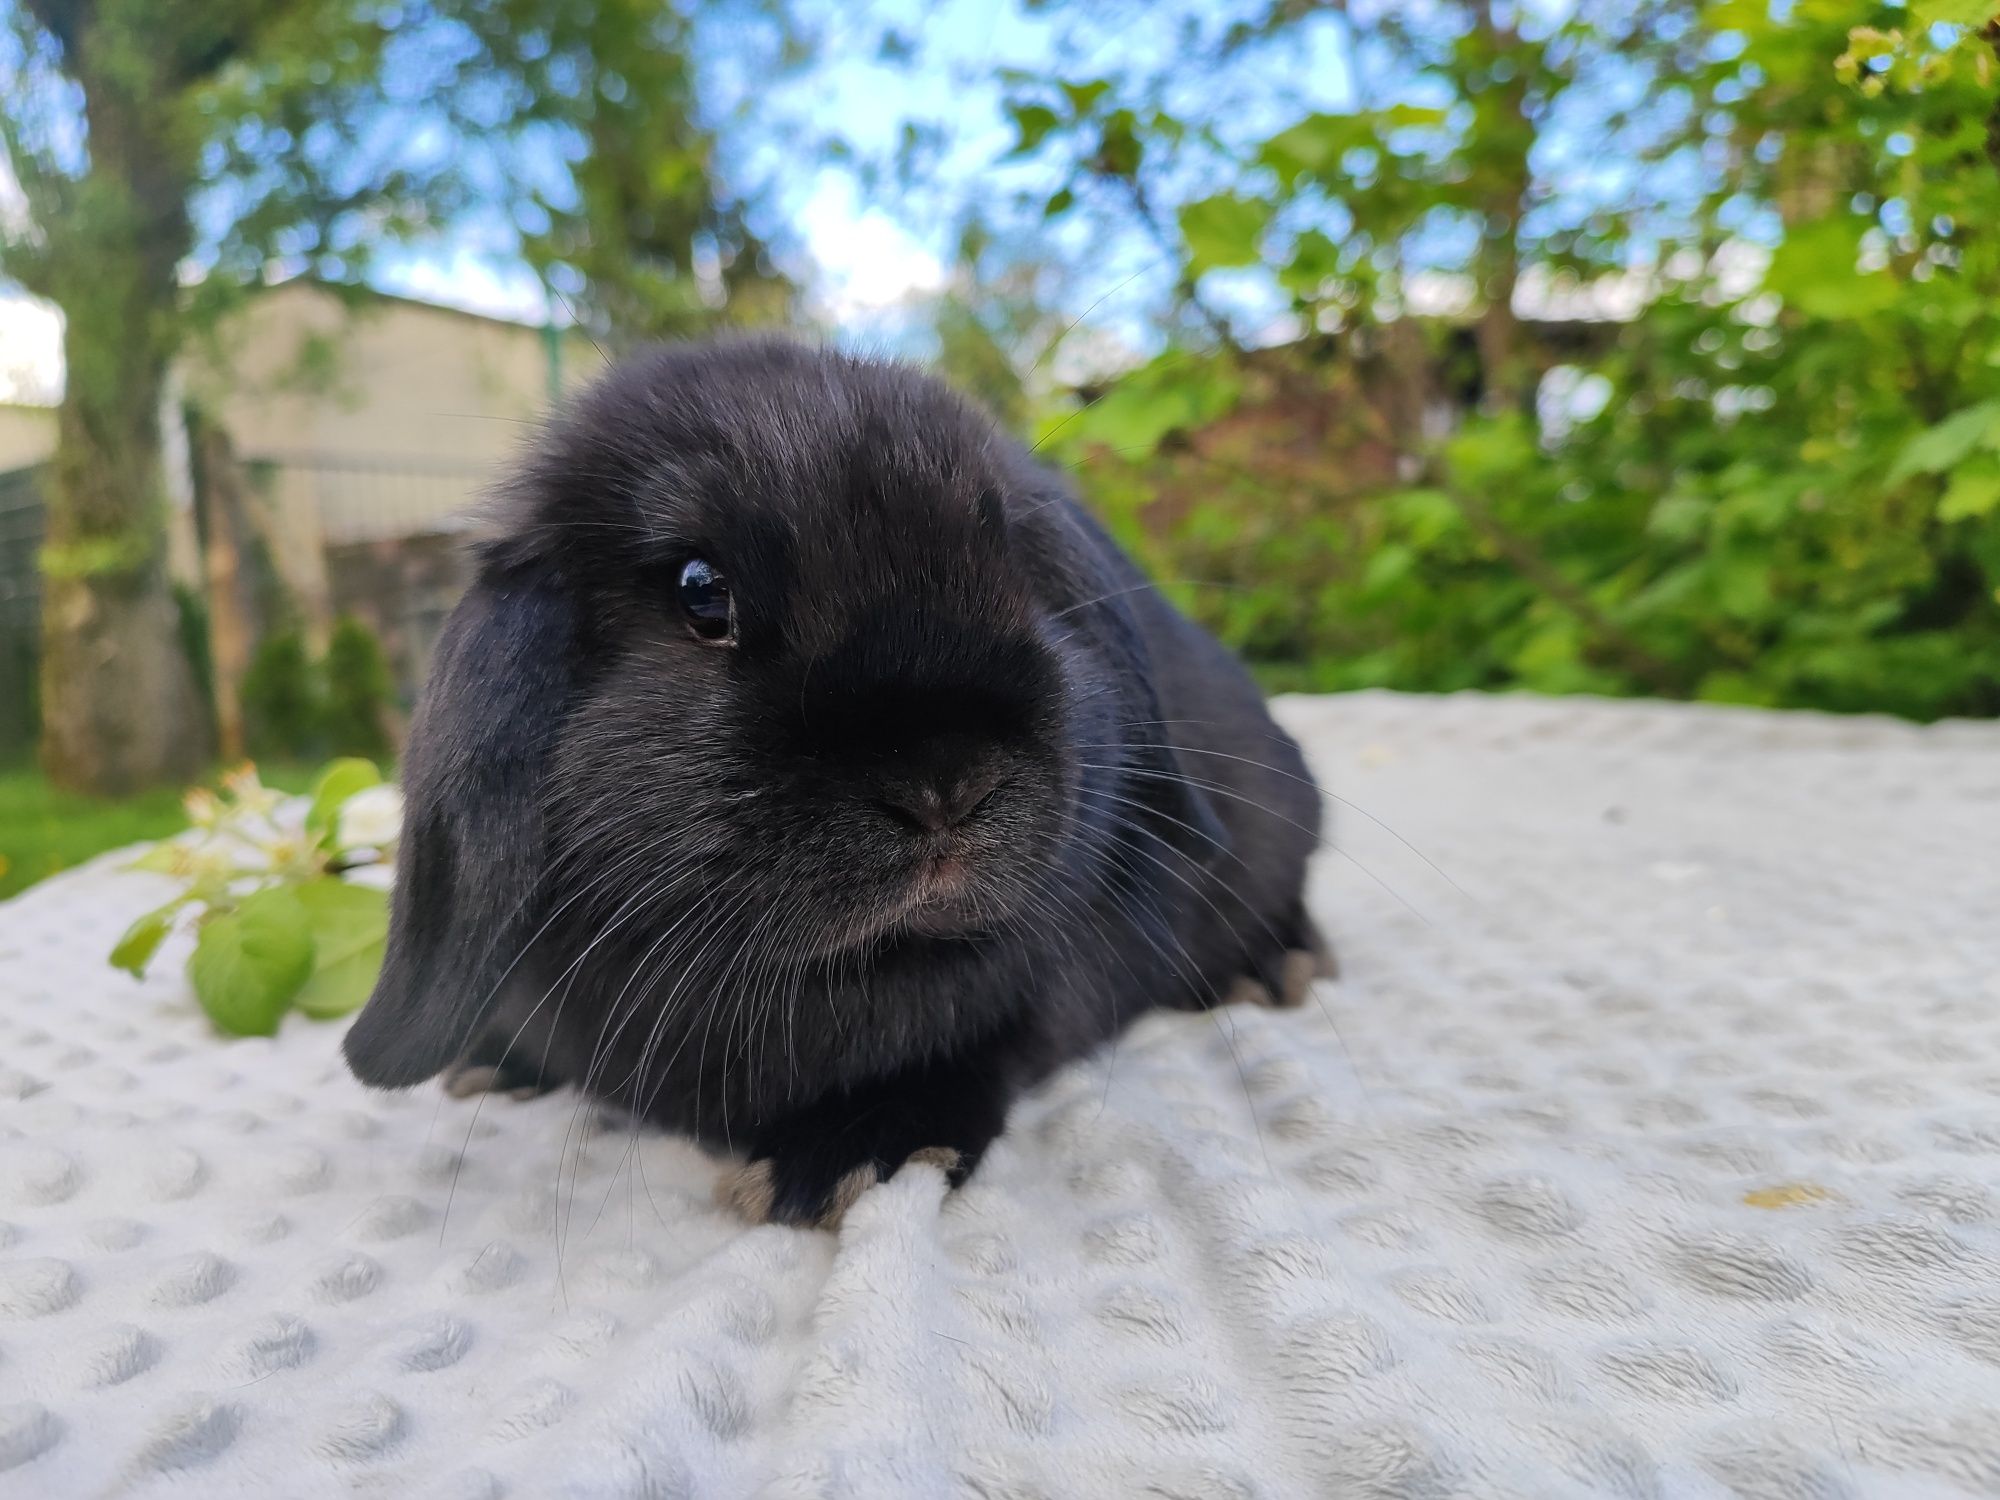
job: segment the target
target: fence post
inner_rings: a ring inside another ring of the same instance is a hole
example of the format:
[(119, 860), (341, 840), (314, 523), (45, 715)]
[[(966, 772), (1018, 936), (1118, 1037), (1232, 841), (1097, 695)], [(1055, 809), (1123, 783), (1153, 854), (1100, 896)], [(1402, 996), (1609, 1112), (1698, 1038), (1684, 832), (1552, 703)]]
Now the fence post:
[(249, 667), (252, 631), (243, 602), (240, 569), (245, 490), (229, 437), (215, 421), (190, 413), (196, 500), (201, 519), (203, 575), (208, 610), (215, 713), (221, 755), (226, 764), (244, 758), (245, 746), (240, 686)]

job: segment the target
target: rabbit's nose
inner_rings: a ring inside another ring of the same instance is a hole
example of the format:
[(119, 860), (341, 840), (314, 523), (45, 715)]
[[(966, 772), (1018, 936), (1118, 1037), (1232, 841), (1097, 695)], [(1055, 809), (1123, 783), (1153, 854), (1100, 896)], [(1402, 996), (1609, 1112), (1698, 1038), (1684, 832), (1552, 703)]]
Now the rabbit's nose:
[(1003, 779), (997, 771), (983, 770), (941, 780), (921, 780), (889, 787), (878, 793), (879, 804), (896, 820), (916, 830), (931, 833), (943, 832), (966, 822), (999, 788)]

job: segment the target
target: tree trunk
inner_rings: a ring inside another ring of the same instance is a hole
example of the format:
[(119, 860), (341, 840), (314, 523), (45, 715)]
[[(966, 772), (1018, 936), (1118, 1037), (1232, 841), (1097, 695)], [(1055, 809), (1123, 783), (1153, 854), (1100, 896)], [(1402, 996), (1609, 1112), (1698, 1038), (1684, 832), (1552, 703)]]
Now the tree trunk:
[(208, 759), (208, 733), (165, 567), (157, 406), (159, 383), (134, 370), (113, 410), (100, 410), (89, 397), (66, 396), (59, 415), (59, 438), (49, 486), (41, 644), (42, 764), (52, 782), (65, 788), (117, 796), (158, 782), (191, 780)]
[(91, 163), (62, 219), (41, 226), (48, 242), (47, 291), (65, 312), (66, 380), (47, 500), (41, 676), (42, 764), (53, 782), (66, 788), (111, 795), (196, 775), (209, 755), (207, 713), (198, 696), (166, 570), (160, 412), (167, 372), (180, 340), (177, 268), (191, 238), (185, 203), (192, 169), (174, 145), (178, 133), (161, 113), (174, 85), (164, 77), (135, 76), (130, 50), (103, 43), (119, 65), (99, 69), (99, 38), (90, 30), (65, 38), (66, 65), (83, 86)]
[[(1536, 131), (1528, 115), (1525, 60), (1506, 82), (1488, 84), (1498, 124), (1489, 147), (1497, 159), (1489, 165), (1500, 181), (1486, 202), (1481, 247), (1474, 260), (1482, 305), (1474, 331), (1482, 378), (1481, 409), (1492, 414), (1530, 411), (1536, 382), (1523, 359), (1519, 322), (1513, 306), (1520, 270), (1519, 237), (1531, 180), (1529, 157)], [(1483, 0), (1475, 9), (1474, 22), (1492, 57), (1503, 58), (1520, 52), (1520, 38), (1511, 25), (1503, 24), (1495, 17), (1493, 0)]]
[(219, 750), (224, 763), (238, 762), (246, 754), (240, 688), (250, 663), (252, 636), (240, 575), (241, 539), (248, 505), (232, 442), (219, 425), (204, 416), (194, 424), (196, 499), (202, 522), (204, 577), (207, 598), (215, 716)]

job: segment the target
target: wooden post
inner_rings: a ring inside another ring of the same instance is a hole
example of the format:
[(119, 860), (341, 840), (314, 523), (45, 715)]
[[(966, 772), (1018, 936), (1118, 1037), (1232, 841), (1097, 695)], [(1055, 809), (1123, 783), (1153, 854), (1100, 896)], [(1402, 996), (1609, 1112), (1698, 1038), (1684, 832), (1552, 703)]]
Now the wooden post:
[(226, 432), (210, 419), (191, 421), (196, 494), (204, 534), (203, 571), (214, 679), (214, 705), (221, 756), (226, 764), (240, 761), (246, 754), (240, 686), (250, 664), (251, 634), (240, 581), (241, 525), (246, 500), (241, 474)]

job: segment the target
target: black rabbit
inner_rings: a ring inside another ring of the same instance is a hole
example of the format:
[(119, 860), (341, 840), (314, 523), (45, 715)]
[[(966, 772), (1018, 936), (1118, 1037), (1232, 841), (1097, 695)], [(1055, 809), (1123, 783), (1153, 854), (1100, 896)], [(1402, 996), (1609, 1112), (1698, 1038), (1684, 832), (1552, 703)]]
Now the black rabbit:
[(379, 1087), (409, 1086), (448, 1069), (457, 1088), (574, 1086), (651, 1121), (748, 1154), (723, 1191), (750, 1218), (832, 1224), (858, 1193), (912, 1158), (935, 1161), (961, 1182), (1002, 1128), (1013, 1096), (1153, 1007), (1200, 1008), (1253, 994), (1296, 1002), (1319, 948), (1301, 893), (1321, 814), (1304, 762), (1237, 661), (1162, 598), (1048, 471), (935, 379), (896, 365), (763, 340), (658, 349), (611, 373), (558, 422), (504, 493), (499, 534), (479, 547), (477, 579), (449, 622), (408, 746), (406, 821), (384, 972), (344, 1045), (355, 1075)]

